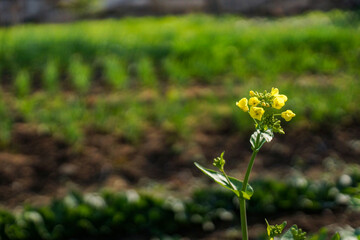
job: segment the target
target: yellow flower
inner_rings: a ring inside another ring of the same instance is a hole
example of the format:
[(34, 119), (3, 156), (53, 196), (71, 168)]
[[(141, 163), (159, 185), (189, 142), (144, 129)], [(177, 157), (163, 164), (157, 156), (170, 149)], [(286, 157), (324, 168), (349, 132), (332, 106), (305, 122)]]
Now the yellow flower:
[(287, 110), (281, 113), (281, 117), (285, 119), (286, 121), (290, 121), (292, 118), (296, 116), (291, 110)]
[(255, 96), (254, 90), (253, 92), (252, 89), (249, 93), (251, 97)]
[(280, 93), (279, 92), (278, 88), (272, 88), (271, 93), (272, 96), (276, 96)]
[(256, 97), (251, 97), (249, 100), (249, 105), (255, 106), (260, 103), (259, 99)]
[(252, 118), (261, 121), (261, 119), (263, 115), (265, 112), (265, 110), (263, 108), (259, 107), (252, 106), (250, 109), (250, 112), (249, 113)]
[(246, 98), (242, 98), (240, 101), (236, 102), (236, 105), (245, 112), (248, 112), (249, 110), (249, 108), (247, 104), (248, 104), (248, 100)]
[(285, 104), (285, 103), (287, 100), (288, 99), (287, 96), (283, 95), (276, 95), (273, 101), (273, 102), (272, 106), (276, 109), (281, 109)]

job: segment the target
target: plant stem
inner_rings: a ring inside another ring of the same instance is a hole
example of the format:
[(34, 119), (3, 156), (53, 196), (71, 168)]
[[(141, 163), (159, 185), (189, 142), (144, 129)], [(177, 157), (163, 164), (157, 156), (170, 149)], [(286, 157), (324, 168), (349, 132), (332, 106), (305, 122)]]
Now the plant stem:
[(230, 187), (231, 185), (232, 189), (237, 190), (231, 182), (228, 177), (224, 170), (225, 169), (220, 169), (220, 170), (226, 178), (229, 185)]
[(244, 179), (242, 189), (242, 191), (246, 192), (244, 191), (246, 191), (246, 187), (248, 183), (250, 174), (254, 163), (255, 158), (257, 154), (258, 150), (254, 150), (256, 151), (253, 151), (251, 159), (248, 165), (248, 166)]
[(241, 226), (242, 236), (242, 240), (248, 240), (248, 233), (247, 224), (246, 207), (246, 202), (245, 198), (241, 197), (239, 197), (240, 213)]
[[(242, 240), (248, 240), (247, 218), (246, 215), (246, 200), (242, 195), (239, 197), (240, 213), (241, 226), (242, 236)], [(251, 170), (254, 163), (254, 160), (258, 151), (253, 151), (253, 153), (250, 161), (248, 165), (247, 171), (243, 182), (242, 192), (245, 192), (246, 190), (246, 186), (247, 186)]]
[[(242, 240), (248, 240), (247, 218), (246, 215), (246, 201), (245, 199), (241, 194), (239, 198), (240, 212), (241, 227), (242, 233)], [(252, 154), (245, 176), (243, 183), (242, 190), (242, 192), (245, 192), (246, 190), (249, 179), (249, 178), (254, 162), (256, 156), (258, 151), (259, 151), (258, 147), (260, 136), (261, 135), (258, 135), (255, 143), (255, 147)]]

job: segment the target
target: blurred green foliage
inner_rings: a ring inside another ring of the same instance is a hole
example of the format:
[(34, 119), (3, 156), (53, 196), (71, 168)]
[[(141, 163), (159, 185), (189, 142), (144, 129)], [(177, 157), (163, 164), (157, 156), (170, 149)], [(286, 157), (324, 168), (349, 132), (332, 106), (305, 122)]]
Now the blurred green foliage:
[[(36, 72), (42, 72), (44, 64), (49, 60), (58, 59), (59, 65), (63, 68), (79, 63), (79, 58), (84, 60), (83, 64), (94, 66), (101, 64), (97, 61), (100, 56), (110, 55), (130, 64), (138, 65), (138, 79), (144, 81), (143, 74), (152, 75), (155, 66), (162, 78), (188, 83), (217, 83), (220, 77), (228, 76), (243, 81), (254, 76), (273, 80), (281, 75), (294, 76), (306, 74), (335, 74), (340, 73), (359, 74), (359, 45), (358, 32), (359, 21), (346, 21), (351, 13), (335, 11), (328, 13), (313, 13), (303, 16), (286, 18), (277, 20), (257, 19), (247, 19), (231, 16), (214, 17), (203, 15), (191, 15), (179, 17), (163, 17), (127, 18), (120, 20), (87, 21), (78, 23), (51, 25), (24, 25), (0, 30), (0, 34), (4, 45), (0, 55), (0, 63), (6, 69), (11, 69), (13, 74), (26, 67)], [(339, 25), (341, 19), (344, 23)]]
[(17, 73), (17, 74), (14, 81), (14, 88), (15, 94), (19, 97), (23, 97), (29, 94), (31, 90), (31, 81), (30, 76), (27, 70), (22, 70)]
[(125, 89), (129, 86), (128, 79), (128, 73), (127, 68), (124, 62), (120, 61), (116, 56), (110, 56), (112, 55), (104, 57), (103, 62), (104, 69), (104, 73), (106, 81), (111, 88), (115, 90), (121, 90)]
[[(293, 121), (302, 125), (340, 124), (359, 117), (360, 85), (358, 81), (360, 70), (360, 55), (359, 22), (352, 12), (333, 11), (326, 13), (315, 12), (300, 16), (278, 19), (247, 19), (235, 16), (215, 16), (197, 15), (159, 17), (126, 18), (119, 20), (86, 21), (66, 24), (24, 25), (0, 29), (2, 44), (0, 55), (0, 76), (5, 90), (9, 84), (14, 91), (6, 96), (9, 108), (16, 113), (5, 117), (7, 122), (12, 122), (19, 118), (31, 122), (71, 143), (84, 136), (87, 127), (94, 127), (121, 135), (132, 141), (138, 141), (149, 127), (161, 128), (188, 139), (195, 130), (218, 130), (223, 128), (225, 122), (232, 130), (243, 132), (251, 129), (251, 123), (235, 106), (235, 101), (251, 89), (277, 87), (291, 99), (287, 104), (297, 115)], [(82, 117), (65, 113), (68, 109), (74, 109), (69, 100), (80, 103)], [(48, 106), (54, 99), (59, 99), (55, 108)], [(9, 139), (6, 135), (0, 138), (5, 142)]]
[(60, 70), (56, 61), (55, 60), (51, 60), (47, 62), (43, 73), (42, 80), (42, 85), (45, 90), (51, 93), (53, 93), (59, 91), (60, 87)]
[(89, 90), (91, 83), (90, 79), (91, 75), (91, 70), (89, 66), (84, 63), (80, 57), (76, 56), (72, 56), (70, 60), (69, 69), (69, 74), (73, 86), (78, 92), (83, 93), (87, 92)]
[[(126, 192), (116, 193), (109, 191), (104, 191), (100, 194), (94, 193), (80, 194), (76, 192), (72, 192), (62, 199), (54, 200), (50, 205), (39, 207), (25, 206), (23, 210), (14, 215), (8, 211), (0, 210), (0, 239), (105, 239), (125, 239), (141, 235), (143, 238), (173, 236), (169, 239), (177, 239), (188, 234), (206, 234), (207, 225), (221, 221), (225, 221), (230, 225), (235, 225), (238, 210), (237, 201), (232, 201), (234, 195), (230, 192), (218, 188), (206, 190), (199, 190), (193, 193), (192, 197), (187, 200), (180, 199), (169, 196), (165, 198), (160, 198), (132, 190)], [(350, 200), (356, 195), (344, 193), (344, 188), (339, 188), (337, 184), (329, 182), (316, 182), (295, 178), (285, 182), (264, 179), (251, 183), (256, 186), (256, 191), (253, 197), (255, 203), (250, 202), (249, 209), (249, 215), (270, 214), (270, 212), (296, 212), (300, 210), (308, 212), (316, 213), (326, 209), (350, 208), (354, 211), (358, 211), (360, 204), (355, 204)], [(324, 239), (327, 235), (327, 229), (322, 229), (318, 235), (314, 235), (311, 239)], [(354, 172), (348, 175), (354, 184), (360, 176), (359, 172)], [(340, 203), (337, 196), (342, 194), (347, 194), (349, 201)], [(345, 234), (360, 235), (359, 229), (354, 232)], [(306, 198), (308, 204), (303, 204)], [(356, 186), (358, 193), (360, 186)], [(280, 200), (285, 198), (286, 202)], [(338, 182), (342, 182), (341, 177)]]

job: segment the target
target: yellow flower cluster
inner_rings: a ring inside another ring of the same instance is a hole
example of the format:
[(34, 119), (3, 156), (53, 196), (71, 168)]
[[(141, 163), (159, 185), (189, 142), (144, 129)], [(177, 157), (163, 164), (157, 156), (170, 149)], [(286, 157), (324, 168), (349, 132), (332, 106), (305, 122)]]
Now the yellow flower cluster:
[(270, 92), (265, 91), (261, 93), (254, 91), (250, 91), (250, 96), (249, 101), (247, 98), (243, 98), (236, 103), (237, 106), (245, 112), (249, 112), (250, 116), (255, 120), (259, 121), (258, 124), (265, 126), (265, 128), (272, 128), (280, 132), (283, 132), (280, 125), (280, 121), (273, 117), (279, 115), (287, 121), (290, 121), (296, 115), (291, 110), (287, 110), (279, 114), (275, 113), (273, 109), (279, 110), (284, 107), (288, 99), (286, 95), (280, 94), (278, 88), (273, 88)]

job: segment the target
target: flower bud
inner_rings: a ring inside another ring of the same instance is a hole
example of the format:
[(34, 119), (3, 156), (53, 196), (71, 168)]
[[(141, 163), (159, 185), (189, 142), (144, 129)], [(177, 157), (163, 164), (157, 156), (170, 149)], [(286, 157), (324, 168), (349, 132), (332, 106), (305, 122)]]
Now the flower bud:
[(296, 116), (291, 110), (287, 110), (281, 113), (281, 117), (285, 119), (286, 121), (290, 121), (292, 118)]

